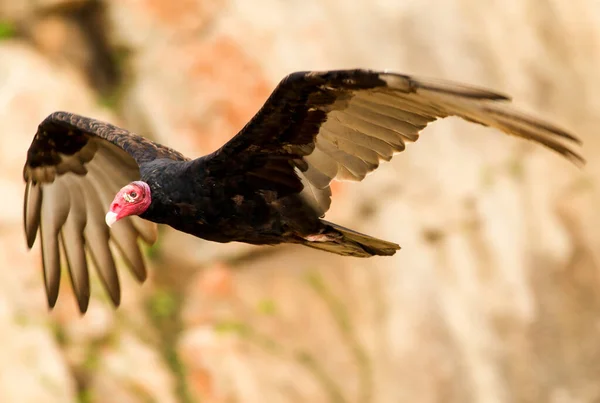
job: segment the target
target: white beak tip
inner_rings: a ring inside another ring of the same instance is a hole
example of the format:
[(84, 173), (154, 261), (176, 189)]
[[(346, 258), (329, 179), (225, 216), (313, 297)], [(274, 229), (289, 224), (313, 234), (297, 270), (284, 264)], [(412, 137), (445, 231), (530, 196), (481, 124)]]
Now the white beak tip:
[(110, 211), (106, 214), (105, 219), (106, 223), (110, 228), (117, 220), (117, 213)]

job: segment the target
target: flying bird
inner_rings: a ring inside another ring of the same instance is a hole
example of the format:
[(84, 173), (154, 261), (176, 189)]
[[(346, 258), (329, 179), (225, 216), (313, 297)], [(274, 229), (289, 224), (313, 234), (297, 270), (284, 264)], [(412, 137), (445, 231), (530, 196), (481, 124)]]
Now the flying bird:
[(61, 248), (80, 311), (84, 313), (89, 305), (90, 289), (87, 255), (95, 265), (102, 283), (115, 306), (119, 306), (121, 295), (119, 279), (111, 245), (119, 251), (125, 264), (139, 281), (145, 281), (146, 269), (137, 238), (151, 245), (157, 238), (156, 224), (167, 224), (176, 229), (200, 238), (221, 243), (236, 241), (259, 245), (294, 243), (342, 255), (361, 257), (393, 255), (400, 245), (362, 234), (322, 219), (331, 202), (330, 182), (335, 179), (359, 181), (404, 149), (407, 142), (414, 142), (429, 123), (448, 116), (455, 116), (536, 142), (551, 149), (577, 164), (585, 161), (572, 147), (581, 144), (576, 137), (546, 122), (523, 114), (511, 107), (508, 97), (492, 91), (451, 82), (427, 79), (407, 75), (359, 69), (317, 72), (296, 72), (285, 77), (256, 114), (237, 135), (215, 152), (195, 159), (108, 123), (66, 112), (54, 112), (41, 122), (28, 152), (24, 170), (26, 185), (24, 201), (24, 221), (27, 244), (31, 249), (39, 231), (41, 241), (43, 272), (49, 307), (54, 307), (58, 296), (61, 271)]

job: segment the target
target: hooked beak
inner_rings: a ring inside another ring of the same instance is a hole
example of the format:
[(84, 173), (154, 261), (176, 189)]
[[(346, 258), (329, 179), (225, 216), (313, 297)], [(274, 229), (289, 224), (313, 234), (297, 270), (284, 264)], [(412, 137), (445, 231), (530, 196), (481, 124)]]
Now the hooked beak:
[(110, 228), (117, 220), (117, 213), (113, 212), (114, 211), (110, 211), (106, 214), (105, 219), (106, 223)]

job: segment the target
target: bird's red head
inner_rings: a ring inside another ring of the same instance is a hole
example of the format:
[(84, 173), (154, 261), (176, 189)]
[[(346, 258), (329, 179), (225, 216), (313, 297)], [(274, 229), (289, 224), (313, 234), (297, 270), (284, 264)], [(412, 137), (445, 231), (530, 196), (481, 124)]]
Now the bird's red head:
[(106, 222), (109, 227), (122, 218), (132, 215), (139, 215), (148, 209), (151, 202), (151, 191), (149, 185), (142, 181), (134, 181), (122, 188), (116, 195), (105, 218)]

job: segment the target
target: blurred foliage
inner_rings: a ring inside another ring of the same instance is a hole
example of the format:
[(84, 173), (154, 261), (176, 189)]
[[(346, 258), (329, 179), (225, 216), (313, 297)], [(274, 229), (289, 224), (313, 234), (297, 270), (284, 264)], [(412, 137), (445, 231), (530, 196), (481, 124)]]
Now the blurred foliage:
[(176, 314), (179, 302), (177, 300), (177, 296), (173, 292), (161, 289), (157, 289), (149, 299), (148, 308), (152, 319), (156, 322), (168, 320)]
[(258, 304), (257, 308), (259, 312), (265, 315), (273, 315), (277, 313), (277, 306), (275, 301), (271, 299), (262, 299)]
[(0, 21), (0, 40), (3, 40), (8, 39), (14, 37), (17, 33), (17, 31), (15, 25), (10, 22), (6, 21)]
[(329, 374), (325, 372), (317, 360), (310, 354), (301, 350), (296, 355), (298, 362), (307, 368), (310, 372), (314, 374), (326, 392), (331, 403), (344, 403), (346, 400), (343, 395), (340, 387)]
[(343, 300), (334, 295), (327, 285), (320, 273), (315, 271), (308, 274), (305, 279), (309, 285), (318, 295), (324, 302), (331, 313), (332, 317), (336, 324), (357, 365), (360, 375), (360, 402), (368, 402), (372, 400), (373, 390), (373, 383), (371, 365), (367, 351), (365, 349), (359, 341), (351, 321), (347, 305)]
[(180, 313), (182, 302), (182, 296), (173, 290), (167, 289), (157, 288), (149, 298), (146, 305), (147, 312), (154, 325), (156, 331), (160, 338), (159, 345), (159, 350), (165, 362), (170, 369), (174, 376), (176, 381), (176, 393), (181, 403), (190, 403), (194, 401), (187, 383), (186, 370), (176, 348), (179, 335), (183, 328), (180, 317)]

